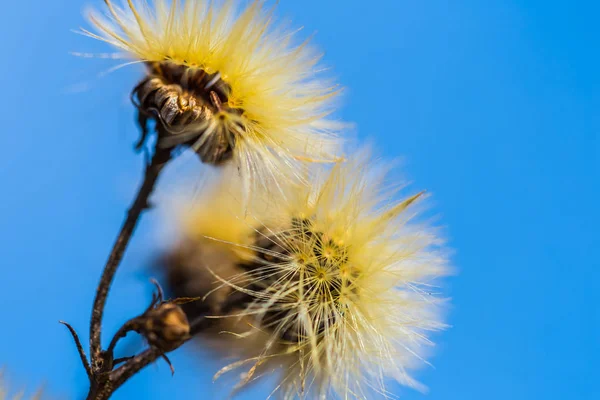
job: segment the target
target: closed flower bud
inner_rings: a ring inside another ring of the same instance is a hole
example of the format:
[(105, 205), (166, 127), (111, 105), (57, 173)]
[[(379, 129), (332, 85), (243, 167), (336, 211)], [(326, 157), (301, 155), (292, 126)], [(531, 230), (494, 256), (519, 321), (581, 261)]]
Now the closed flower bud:
[(187, 318), (180, 306), (170, 303), (164, 303), (150, 310), (140, 317), (140, 319), (137, 331), (147, 339), (150, 344), (164, 351), (169, 351), (177, 347), (190, 336), (190, 326)]

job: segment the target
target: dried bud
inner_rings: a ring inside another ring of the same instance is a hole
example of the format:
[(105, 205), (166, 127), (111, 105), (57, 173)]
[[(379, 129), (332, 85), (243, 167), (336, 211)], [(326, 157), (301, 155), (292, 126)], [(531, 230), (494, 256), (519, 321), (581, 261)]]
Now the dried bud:
[(170, 303), (163, 303), (145, 313), (141, 318), (142, 320), (139, 326), (138, 332), (144, 336), (150, 344), (164, 351), (169, 351), (173, 350), (182, 344), (185, 340), (189, 338), (190, 330), (190, 326), (187, 318), (184, 312), (178, 305)]

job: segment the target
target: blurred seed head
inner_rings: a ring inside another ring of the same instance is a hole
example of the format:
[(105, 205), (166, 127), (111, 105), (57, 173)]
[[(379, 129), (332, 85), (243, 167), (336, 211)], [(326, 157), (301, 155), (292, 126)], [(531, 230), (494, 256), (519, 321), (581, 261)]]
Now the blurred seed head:
[(339, 164), (314, 176), (309, 187), (290, 186), (285, 202), (255, 202), (249, 210), (236, 206), (230, 191), (213, 192), (198, 204), (199, 214), (189, 213), (180, 245), (173, 249), (167, 268), (170, 286), (177, 296), (203, 296), (203, 300), (185, 312), (208, 316), (203, 327), (203, 340), (220, 341), (227, 356), (239, 359), (220, 370), (216, 378), (235, 370), (241, 373), (239, 388), (275, 370), (281, 377), (274, 391), (284, 398), (371, 398), (392, 396), (385, 387), (388, 378), (418, 389), (425, 388), (410, 376), (410, 371), (426, 363), (427, 348), (433, 344), (428, 337), (430, 332), (444, 328), (440, 315), (442, 300), (437, 297), (436, 280), (448, 272), (442, 242), (427, 224), (415, 220), (415, 209), (424, 196), (419, 192), (394, 202), (400, 188), (385, 186), (386, 169), (373, 166), (366, 154), (358, 154), (353, 162)]
[(165, 147), (186, 146), (197, 152), (203, 162), (220, 165), (232, 159), (244, 178), (246, 196), (256, 184), (270, 190), (279, 189), (280, 182), (290, 180), (300, 182), (304, 176), (297, 171), (305, 161), (334, 161), (338, 155), (339, 140), (336, 135), (342, 125), (327, 118), (333, 109), (338, 88), (320, 77), (319, 55), (305, 43), (295, 45), (294, 32), (274, 24), (273, 10), (266, 10), (263, 0), (252, 1), (247, 7), (239, 8), (234, 0), (182, 0), (126, 1), (122, 8), (106, 0), (106, 13), (95, 11), (89, 12), (89, 18), (97, 33), (83, 30), (88, 36), (104, 41), (125, 52), (126, 56), (146, 65), (146, 75), (133, 91), (132, 97), (139, 110), (142, 126), (150, 119), (157, 121), (160, 145)]
[(25, 390), (22, 390), (16, 393), (11, 395), (11, 391), (5, 381), (4, 376), (4, 370), (0, 367), (0, 400), (23, 400), (27, 399), (34, 400), (42, 400), (42, 390), (38, 390), (34, 395), (30, 396), (25, 396)]

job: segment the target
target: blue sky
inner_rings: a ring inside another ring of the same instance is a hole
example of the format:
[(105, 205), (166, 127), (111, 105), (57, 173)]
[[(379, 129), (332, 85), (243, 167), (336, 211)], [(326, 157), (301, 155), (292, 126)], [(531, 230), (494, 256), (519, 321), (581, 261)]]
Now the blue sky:
[[(339, 116), (357, 123), (359, 137), (374, 140), (385, 157), (404, 157), (403, 175), (433, 194), (433, 209), (446, 229), (458, 275), (448, 280), (447, 292), (452, 298), (448, 331), (435, 337), (438, 344), (432, 364), (417, 375), (431, 389), (427, 395), (393, 388), (406, 399), (599, 399), (597, 359), (600, 355), (598, 234), (600, 97), (599, 4), (591, 1), (482, 0), (436, 1), (281, 0), (278, 13), (305, 27), (304, 35), (316, 32), (315, 43), (325, 51), (325, 60), (347, 89)], [(70, 321), (87, 342), (87, 326), (94, 289), (102, 266), (141, 173), (142, 160), (130, 150), (137, 133), (128, 94), (141, 72), (133, 66), (103, 77), (98, 75), (112, 65), (109, 61), (72, 57), (70, 51), (104, 52), (108, 47), (70, 32), (83, 24), (82, 9), (101, 0), (55, 0), (51, 2), (11, 1), (2, 6), (0, 33), (2, 40), (1, 86), (2, 136), (0, 219), (0, 310), (0, 360), (14, 388), (46, 386), (49, 393), (62, 398), (79, 398), (85, 390), (85, 375), (67, 333), (57, 320)], [(183, 350), (172, 355), (178, 373), (172, 379), (164, 363), (145, 370), (115, 395), (115, 399), (146, 398), (222, 398), (227, 389), (210, 381), (214, 367), (199, 354)], [(152, 290), (143, 272), (152, 256), (152, 237), (146, 233), (156, 216), (147, 215), (121, 269), (108, 304), (107, 332), (144, 308)], [(258, 387), (240, 398), (265, 398), (264, 388)]]

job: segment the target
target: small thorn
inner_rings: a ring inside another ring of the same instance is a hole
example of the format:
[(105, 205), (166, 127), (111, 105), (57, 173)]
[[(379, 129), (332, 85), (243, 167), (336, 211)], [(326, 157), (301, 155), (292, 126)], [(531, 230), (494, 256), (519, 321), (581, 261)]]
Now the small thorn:
[(153, 285), (154, 284), (157, 290), (157, 299), (160, 301), (158, 302), (163, 302), (164, 300), (164, 294), (163, 290), (161, 286), (157, 280), (153, 278), (151, 278), (150, 281)]
[[(151, 277), (150, 281), (156, 288), (156, 292), (152, 294), (152, 298), (151, 303), (147, 308), (144, 314), (148, 313), (149, 311), (153, 309), (160, 304), (164, 303), (164, 292), (160, 284), (156, 279), (152, 278)], [(173, 303), (176, 304), (177, 306), (177, 303)]]
[(175, 373), (175, 370), (170, 360), (167, 356), (167, 355), (163, 353), (161, 356), (169, 366), (172, 374), (173, 377)]
[(67, 327), (71, 334), (74, 340), (83, 365), (86, 372), (90, 381), (94, 378), (86, 355), (80, 340), (74, 328), (68, 323), (63, 321), (59, 321), (59, 323)]

